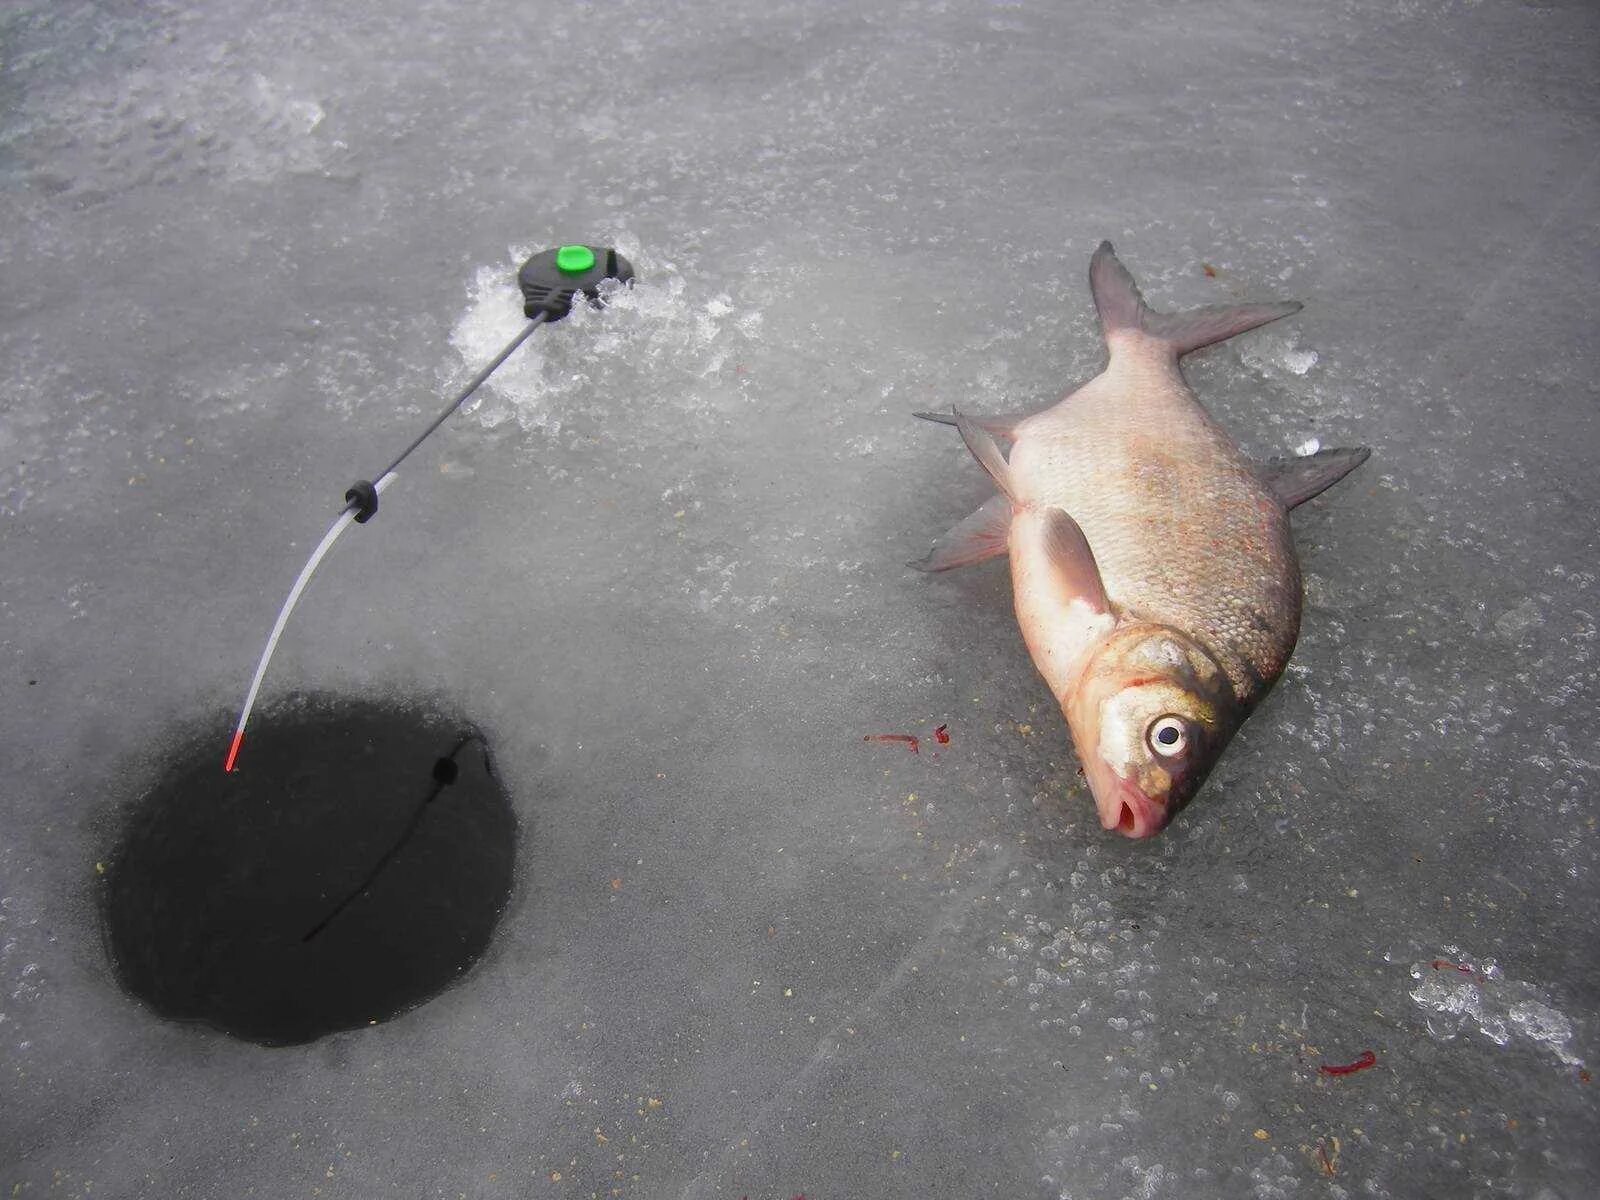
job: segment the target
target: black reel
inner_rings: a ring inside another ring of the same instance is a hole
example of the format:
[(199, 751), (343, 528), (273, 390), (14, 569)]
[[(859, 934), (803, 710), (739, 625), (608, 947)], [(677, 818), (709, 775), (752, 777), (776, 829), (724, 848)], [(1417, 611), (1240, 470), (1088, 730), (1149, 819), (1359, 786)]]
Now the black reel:
[(604, 279), (614, 279), (625, 284), (633, 280), (634, 272), (630, 263), (613, 248), (573, 244), (539, 252), (528, 259), (518, 271), (518, 283), (523, 295), (525, 315), (531, 319), (542, 313), (548, 323), (566, 317), (580, 292), (592, 305), (600, 306), (599, 285)]

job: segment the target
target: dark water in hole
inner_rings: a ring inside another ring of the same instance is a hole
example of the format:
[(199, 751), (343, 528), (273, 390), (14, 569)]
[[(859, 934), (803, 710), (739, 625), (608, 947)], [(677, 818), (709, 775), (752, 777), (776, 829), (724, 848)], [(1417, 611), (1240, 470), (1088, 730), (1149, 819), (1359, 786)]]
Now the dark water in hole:
[(517, 822), (505, 791), (493, 772), (488, 746), (469, 723), (444, 713), (324, 696), (284, 704), (255, 716), (234, 775), (221, 771), (228, 729), (205, 729), (177, 749), (168, 769), (132, 807), (106, 870), (103, 909), (113, 963), (125, 988), (163, 1017), (201, 1021), (246, 1040), (275, 1045), (306, 1042), (336, 1031), (383, 1021), (439, 993), (486, 950), (512, 887)]

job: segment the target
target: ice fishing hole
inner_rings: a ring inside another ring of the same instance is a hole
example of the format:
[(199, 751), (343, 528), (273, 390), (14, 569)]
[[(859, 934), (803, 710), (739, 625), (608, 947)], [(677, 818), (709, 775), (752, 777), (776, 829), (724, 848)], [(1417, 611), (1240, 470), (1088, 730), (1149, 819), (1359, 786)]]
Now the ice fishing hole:
[(290, 1045), (386, 1020), (428, 1000), (460, 978), (487, 950), (512, 888), (517, 822), (481, 732), (454, 714), (375, 701), (317, 696), (290, 700), (257, 714), (233, 775), (221, 771), (229, 730), (220, 722), (183, 739), (152, 786), (130, 807), (104, 869), (101, 903), (111, 961), (122, 986), (161, 1017), (202, 1023), (257, 1044)]

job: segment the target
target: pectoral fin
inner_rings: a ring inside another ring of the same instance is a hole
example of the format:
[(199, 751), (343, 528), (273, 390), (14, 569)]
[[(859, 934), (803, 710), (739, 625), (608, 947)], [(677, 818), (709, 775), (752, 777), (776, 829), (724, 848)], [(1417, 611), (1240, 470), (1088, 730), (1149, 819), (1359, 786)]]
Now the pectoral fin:
[(1010, 537), (1013, 596), (1020, 629), (1034, 663), (1057, 699), (1065, 698), (1089, 648), (1116, 626), (1117, 620), (1093, 554), (1081, 528), (1073, 518), (1059, 508), (1039, 508), (1017, 512)]
[(1109, 614), (1111, 607), (1095, 558), (1080, 525), (1062, 509), (1050, 508), (1038, 512), (1046, 558), (1061, 595), (1074, 599), (1095, 614)]
[(997, 494), (976, 511), (953, 527), (936, 541), (931, 551), (924, 559), (908, 564), (915, 569), (931, 573), (949, 570), (1005, 555), (1008, 549), (1008, 535), (1012, 514), (1012, 505), (1006, 497)]
[(1368, 447), (1351, 448), (1328, 448), (1303, 457), (1271, 460), (1258, 466), (1257, 473), (1263, 482), (1283, 503), (1287, 509), (1292, 509), (1325, 491), (1367, 460), (1371, 452)]

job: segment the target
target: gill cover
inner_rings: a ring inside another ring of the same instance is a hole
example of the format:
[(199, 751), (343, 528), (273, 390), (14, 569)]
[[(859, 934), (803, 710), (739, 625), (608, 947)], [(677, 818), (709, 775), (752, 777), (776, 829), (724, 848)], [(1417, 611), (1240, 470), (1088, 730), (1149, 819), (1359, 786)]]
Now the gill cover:
[(1112, 631), (1095, 650), (1063, 706), (1104, 826), (1136, 838), (1159, 832), (1196, 793), (1238, 725), (1237, 705), (1225, 674), (1201, 645), (1175, 629), (1137, 622)]

